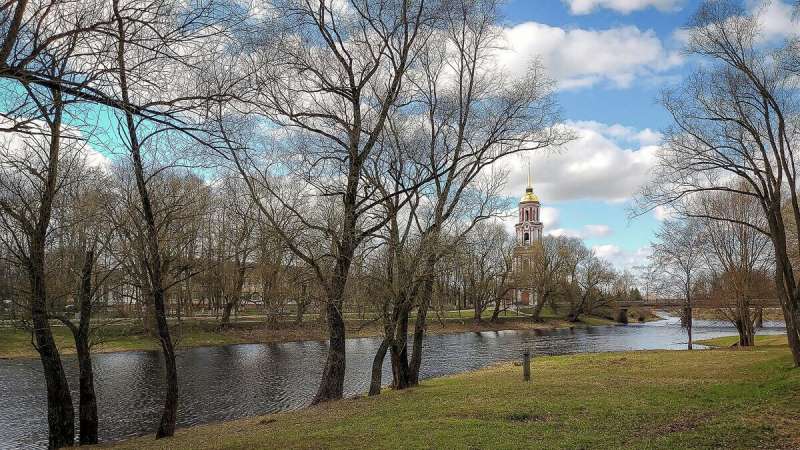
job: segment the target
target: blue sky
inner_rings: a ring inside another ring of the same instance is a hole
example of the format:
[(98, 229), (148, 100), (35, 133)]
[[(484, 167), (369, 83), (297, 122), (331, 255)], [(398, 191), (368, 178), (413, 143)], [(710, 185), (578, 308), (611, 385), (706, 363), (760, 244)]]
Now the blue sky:
[[(680, 82), (681, 78), (692, 69), (691, 61), (682, 52), (681, 28), (685, 27), (700, 2), (691, 0), (509, 0), (505, 8), (505, 34), (511, 62), (539, 55), (559, 86), (557, 96), (562, 108), (564, 121), (578, 133), (579, 139), (555, 155), (535, 155), (529, 157), (534, 167), (534, 189), (541, 198), (545, 214), (545, 233), (579, 236), (619, 267), (631, 267), (645, 262), (650, 240), (664, 215), (651, 214), (629, 221), (626, 208), (637, 188), (647, 181), (660, 140), (660, 133), (669, 123), (669, 117), (657, 101), (661, 91)], [(788, 0), (774, 0), (766, 4), (755, 0), (745, 0), (746, 7), (759, 13), (765, 34), (778, 37), (798, 32), (790, 21)], [(525, 160), (510, 162), (509, 195), (521, 195), (525, 185)]]

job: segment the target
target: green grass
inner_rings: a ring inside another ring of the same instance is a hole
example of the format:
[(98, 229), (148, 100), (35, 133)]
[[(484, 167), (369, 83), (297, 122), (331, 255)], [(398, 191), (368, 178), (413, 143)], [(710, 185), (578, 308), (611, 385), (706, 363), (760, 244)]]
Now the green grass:
[[(756, 346), (784, 346), (788, 345), (787, 335), (756, 335), (755, 340)], [(738, 336), (726, 336), (722, 337), (697, 341), (695, 341), (699, 344), (715, 347), (730, 347), (739, 342)]]
[(175, 437), (156, 441), (148, 436), (119, 444), (120, 449), (360, 448), (368, 449), (423, 448), (451, 449), (554, 448), (636, 448), (659, 449), (692, 448), (800, 448), (800, 369), (793, 369), (788, 348), (774, 346), (749, 350), (656, 351), (594, 354), (536, 358), (533, 365), (533, 382), (522, 382), (520, 367), (508, 364), (459, 375), (425, 381), (420, 387), (403, 391), (386, 390), (380, 396), (339, 401), (301, 410), (178, 430)]

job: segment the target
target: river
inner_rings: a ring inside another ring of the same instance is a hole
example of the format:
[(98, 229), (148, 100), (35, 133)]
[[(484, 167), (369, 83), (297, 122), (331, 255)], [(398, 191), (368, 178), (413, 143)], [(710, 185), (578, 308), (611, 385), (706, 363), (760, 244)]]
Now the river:
[[(314, 393), (321, 373), (327, 346), (326, 342), (307, 341), (276, 344), (247, 344), (187, 349), (177, 355), (180, 385), (179, 427), (233, 419), (305, 407)], [(687, 337), (674, 316), (648, 323), (545, 331), (514, 330), (493, 332), (473, 332), (426, 337), (421, 377), (428, 378), (474, 370), (498, 362), (520, 359), (523, 349), (529, 348), (534, 356), (613, 351), (659, 349), (685, 349)], [(101, 443), (152, 433), (156, 429), (162, 405), (163, 365), (159, 352), (142, 351), (99, 354), (93, 356), (100, 420), (99, 431)], [(34, 359), (0, 360), (0, 449), (45, 447), (47, 442), (46, 401), (40, 362)], [(377, 338), (347, 339), (347, 371), (345, 383), (346, 395), (364, 394), (368, 387), (371, 362), (379, 342)], [(696, 320), (694, 330), (695, 340), (735, 334), (735, 329), (721, 322)], [(77, 362), (74, 357), (64, 357), (64, 363), (72, 388), (77, 389)], [(782, 323), (766, 323), (758, 334), (785, 333)], [(383, 382), (389, 383), (388, 357)]]

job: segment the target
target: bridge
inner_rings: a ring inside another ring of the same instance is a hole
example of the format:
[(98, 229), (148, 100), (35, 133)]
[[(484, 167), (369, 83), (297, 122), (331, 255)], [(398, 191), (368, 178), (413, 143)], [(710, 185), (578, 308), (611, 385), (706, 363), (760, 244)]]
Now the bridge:
[[(684, 298), (652, 298), (639, 301), (624, 301), (616, 302), (619, 308), (645, 307), (654, 308), (677, 307), (683, 307), (687, 304)], [(701, 298), (696, 298), (691, 300), (691, 306), (694, 308), (715, 308), (730, 307), (734, 305), (730, 302), (717, 299)], [(778, 298), (756, 298), (750, 300), (750, 305), (755, 308), (772, 307), (782, 307)]]

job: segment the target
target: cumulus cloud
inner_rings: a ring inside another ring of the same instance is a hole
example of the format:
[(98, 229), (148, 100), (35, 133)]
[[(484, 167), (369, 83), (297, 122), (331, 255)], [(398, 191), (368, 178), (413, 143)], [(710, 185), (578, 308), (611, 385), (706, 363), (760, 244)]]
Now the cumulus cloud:
[(594, 122), (567, 122), (564, 126), (572, 130), (578, 138), (557, 152), (539, 152), (504, 159), (500, 163), (509, 174), (506, 190), (508, 196), (521, 196), (527, 181), (527, 160), (532, 164), (534, 190), (545, 205), (550, 202), (584, 199), (600, 200), (610, 202), (621, 202), (630, 199), (643, 184), (649, 180), (656, 160), (658, 134), (649, 130), (637, 130), (617, 125), (605, 125)]
[(758, 19), (759, 26), (762, 33), (762, 38), (769, 40), (796, 36), (800, 36), (800, 27), (794, 19), (794, 6), (779, 0), (773, 1), (750, 1), (751, 7), (750, 12), (755, 15)]
[(562, 0), (569, 5), (570, 13), (578, 15), (587, 14), (592, 12), (596, 9), (602, 8), (612, 10), (624, 14), (628, 14), (632, 12), (652, 7), (665, 12), (677, 11), (683, 6), (684, 0)]
[[(748, 0), (746, 3), (746, 14), (757, 18), (760, 33), (759, 37), (760, 41), (765, 42), (774, 40), (787, 38), (800, 37), (800, 27), (797, 23), (793, 5), (780, 0)], [(673, 32), (673, 38), (678, 42), (683, 45), (687, 44), (691, 37), (692, 28), (682, 28)]]
[(674, 215), (674, 211), (672, 209), (665, 206), (661, 206), (659, 205), (653, 210), (653, 214), (656, 219), (660, 221), (670, 220)]
[(644, 246), (632, 251), (626, 250), (612, 244), (602, 244), (591, 247), (597, 256), (606, 260), (613, 264), (619, 270), (632, 269), (645, 263), (648, 257), (653, 252), (650, 246)]
[(618, 87), (627, 87), (637, 78), (656, 75), (682, 64), (682, 57), (678, 52), (667, 50), (653, 30), (643, 31), (633, 25), (602, 30), (566, 29), (535, 22), (526, 22), (504, 30), (506, 48), (499, 54), (499, 63), (513, 73), (523, 73), (536, 59), (540, 60), (551, 76), (558, 82), (561, 89), (573, 89), (590, 86), (603, 82), (609, 82)]
[(577, 128), (591, 130), (613, 139), (626, 143), (634, 143), (643, 146), (657, 145), (662, 141), (663, 137), (662, 133), (653, 130), (649, 128), (641, 129), (641, 130), (619, 124), (608, 125), (595, 121), (573, 121), (569, 123), (573, 128)]
[[(44, 121), (36, 120), (26, 121), (25, 132), (0, 132), (0, 160), (9, 160), (22, 157), (30, 158), (34, 155), (43, 155), (47, 150), (49, 131)], [(76, 154), (85, 159), (86, 166), (107, 170), (111, 164), (110, 158), (98, 151), (88, 142), (80, 129), (74, 127), (64, 126), (62, 130), (61, 158), (73, 158)], [(15, 121), (4, 117), (0, 117), (0, 128), (12, 129)]]
[(564, 228), (549, 228), (545, 227), (545, 235), (560, 236), (574, 237), (582, 239), (587, 239), (610, 236), (614, 232), (608, 225), (602, 224), (589, 224), (583, 226), (580, 230), (576, 230)]

